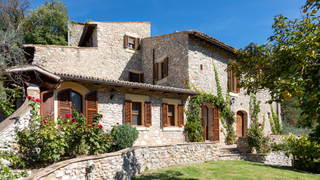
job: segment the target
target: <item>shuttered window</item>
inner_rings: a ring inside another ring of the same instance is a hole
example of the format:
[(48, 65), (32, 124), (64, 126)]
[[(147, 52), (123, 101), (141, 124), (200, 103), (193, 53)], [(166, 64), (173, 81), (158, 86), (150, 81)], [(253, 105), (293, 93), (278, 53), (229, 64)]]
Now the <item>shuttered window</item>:
[(91, 92), (87, 93), (85, 97), (86, 103), (86, 117), (87, 125), (88, 127), (92, 127), (93, 123), (93, 120), (95, 116), (98, 112), (98, 98), (96, 90)]
[[(240, 88), (238, 86), (239, 82), (239, 78), (233, 76), (233, 74), (232, 70), (230, 70), (229, 75), (229, 81), (230, 91), (233, 92), (240, 93)], [(231, 65), (230, 65), (231, 67), (233, 66)]]
[(71, 89), (67, 89), (60, 91), (58, 94), (58, 99), (59, 101), (58, 106), (59, 104), (58, 115), (61, 116), (63, 118), (65, 118), (66, 113), (70, 114), (71, 112)]
[(129, 72), (129, 74), (128, 78), (130, 82), (133, 82), (144, 83), (144, 73), (139, 73)]
[(42, 92), (41, 95), (42, 96), (41, 99), (42, 100), (41, 103), (41, 116), (44, 117), (48, 116), (53, 117), (54, 115), (54, 91), (50, 91), (48, 92)]
[(145, 126), (151, 126), (152, 124), (152, 103), (150, 102), (145, 102), (145, 113), (144, 111), (145, 115)]
[(128, 100), (126, 100), (125, 103), (125, 124), (130, 123), (128, 124), (132, 125), (132, 101)]
[(180, 127), (184, 126), (184, 106), (182, 105), (178, 105), (178, 124)]
[(141, 110), (141, 104), (143, 103), (139, 102), (132, 102), (132, 121), (131, 125), (142, 125), (141, 118), (142, 113)]
[(168, 105), (168, 122), (170, 126), (175, 126), (175, 106), (173, 105)]
[(168, 120), (168, 104), (164, 103), (162, 105), (162, 116), (163, 126), (165, 126), (165, 127), (169, 125)]
[(158, 63), (154, 64), (154, 81), (160, 80), (168, 76), (168, 66), (169, 64), (168, 57), (166, 58), (162, 61)]
[(128, 36), (129, 35), (126, 35), (124, 36), (125, 48), (128, 48), (136, 50), (140, 50), (140, 38)]

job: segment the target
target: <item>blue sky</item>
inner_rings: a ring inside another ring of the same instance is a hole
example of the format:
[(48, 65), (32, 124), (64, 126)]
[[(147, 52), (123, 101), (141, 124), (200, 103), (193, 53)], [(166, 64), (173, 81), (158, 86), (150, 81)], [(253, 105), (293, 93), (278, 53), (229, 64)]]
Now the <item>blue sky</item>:
[[(275, 15), (281, 14), (291, 19), (302, 17), (299, 10), (306, 0), (134, 0), (136, 1), (120, 0), (63, 0), (68, 9), (70, 20), (81, 22), (88, 20), (110, 22), (143, 21), (148, 21), (152, 22), (151, 27), (151, 36), (161, 35), (163, 34), (172, 33), (176, 30), (180, 31), (193, 29), (198, 30), (207, 34), (236, 48), (242, 48), (252, 42), (260, 44), (267, 42), (267, 38), (273, 34), (272, 25), (274, 21), (273, 19)], [(41, 5), (44, 0), (34, 0), (33, 8)]]

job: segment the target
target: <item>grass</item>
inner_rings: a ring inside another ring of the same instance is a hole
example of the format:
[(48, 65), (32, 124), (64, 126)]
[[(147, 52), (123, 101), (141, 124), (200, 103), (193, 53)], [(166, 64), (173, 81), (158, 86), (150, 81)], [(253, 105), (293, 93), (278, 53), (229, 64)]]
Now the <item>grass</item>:
[(259, 163), (252, 162), (246, 161), (218, 161), (216, 162), (212, 162), (177, 166), (156, 170), (151, 170), (143, 172), (139, 175), (133, 178), (137, 180), (147, 180), (152, 179), (171, 180), (177, 179), (186, 180), (206, 180), (204, 179), (212, 180), (229, 179), (236, 180), (240, 180), (259, 179), (264, 180), (269, 179), (286, 180), (291, 179), (302, 180), (320, 179), (320, 177), (315, 175), (298, 172), (292, 170), (292, 168), (288, 167), (272, 166)]

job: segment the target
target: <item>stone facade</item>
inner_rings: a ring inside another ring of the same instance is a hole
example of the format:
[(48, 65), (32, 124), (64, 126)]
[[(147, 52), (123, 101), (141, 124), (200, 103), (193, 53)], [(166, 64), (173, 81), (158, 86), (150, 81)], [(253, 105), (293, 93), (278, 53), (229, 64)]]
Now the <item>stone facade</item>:
[(53, 179), (57, 180), (72, 179), (93, 179), (97, 180), (104, 179), (130, 179), (134, 176), (148, 169), (159, 169), (178, 165), (196, 163), (211, 161), (217, 161), (219, 152), (219, 143), (189, 143), (187, 144), (167, 145), (163, 146), (135, 147), (126, 149), (113, 153), (104, 154), (95, 156), (90, 156), (77, 158), (51, 165), (27, 178), (26, 180), (36, 179), (47, 180)]
[(70, 37), (69, 42), (70, 40), (70, 46), (77, 47), (79, 43), (83, 30), (85, 25), (82, 23), (71, 22), (70, 25)]

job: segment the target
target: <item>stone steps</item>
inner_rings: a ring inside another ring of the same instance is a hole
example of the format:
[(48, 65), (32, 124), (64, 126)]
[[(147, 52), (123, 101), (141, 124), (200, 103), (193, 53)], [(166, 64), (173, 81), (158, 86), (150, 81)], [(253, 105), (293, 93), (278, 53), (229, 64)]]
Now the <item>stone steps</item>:
[(223, 161), (236, 160), (240, 160), (241, 158), (240, 154), (220, 154), (219, 157), (219, 161)]

